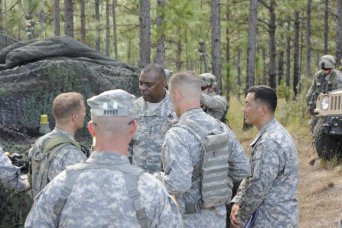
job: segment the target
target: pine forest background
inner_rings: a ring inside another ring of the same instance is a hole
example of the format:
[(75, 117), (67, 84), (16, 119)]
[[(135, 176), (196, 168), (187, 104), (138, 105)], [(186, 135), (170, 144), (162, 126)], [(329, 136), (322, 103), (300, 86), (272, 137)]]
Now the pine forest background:
[(309, 82), (318, 68), (319, 58), (326, 53), (336, 57), (339, 67), (342, 53), (342, 14), (342, 0), (176, 0), (10, 0), (0, 0), (0, 32), (18, 40), (42, 39), (57, 35), (68, 35), (83, 43), (116, 60), (140, 67), (150, 62), (156, 62), (173, 71), (191, 70), (197, 73), (211, 72), (220, 80), (217, 90), (227, 96), (231, 94), (243, 94), (248, 87), (257, 84), (266, 84), (283, 91), (287, 98), (306, 90)]

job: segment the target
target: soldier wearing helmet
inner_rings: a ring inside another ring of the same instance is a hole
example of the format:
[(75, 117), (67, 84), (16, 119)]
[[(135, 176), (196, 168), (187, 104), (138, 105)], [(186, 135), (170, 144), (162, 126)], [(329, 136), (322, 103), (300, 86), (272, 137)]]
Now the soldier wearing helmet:
[[(316, 107), (316, 102), (317, 98), (320, 93), (325, 93), (342, 87), (342, 73), (335, 69), (336, 62), (334, 57), (330, 55), (325, 55), (320, 58), (319, 65), (320, 70), (315, 74), (314, 79), (312, 85), (308, 91), (306, 96), (308, 108), (311, 114), (314, 115), (314, 110)], [(311, 122), (314, 122), (313, 118)]]
[(209, 73), (204, 73), (200, 75), (199, 75), (201, 82), (202, 93), (201, 98), (201, 105), (204, 111), (211, 115), (212, 116), (224, 122), (225, 122), (225, 115), (227, 112), (229, 107), (227, 102), (225, 98), (221, 96), (216, 94), (214, 90), (217, 84), (216, 82), (216, 78), (213, 74)]

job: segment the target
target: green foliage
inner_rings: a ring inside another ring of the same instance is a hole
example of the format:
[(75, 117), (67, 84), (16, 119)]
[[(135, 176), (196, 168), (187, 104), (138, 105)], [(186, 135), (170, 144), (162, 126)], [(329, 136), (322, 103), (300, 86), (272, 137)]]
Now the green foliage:
[[(296, 99), (291, 99), (287, 100), (285, 99), (287, 94), (291, 94), (293, 92), (288, 88), (286, 88), (279, 91), (279, 87), (278, 89), (278, 94), (286, 94), (284, 95), (279, 96), (278, 102), (278, 106), (276, 112), (276, 117), (279, 122), (285, 126), (290, 128), (292, 129), (307, 128), (307, 124), (309, 119), (309, 114), (307, 110), (306, 102), (305, 93), (300, 93)], [(283, 96), (284, 98), (280, 97)]]
[(294, 95), (294, 94), (291, 87), (288, 87), (285, 82), (282, 82), (277, 88), (277, 94), (278, 98), (283, 98), (287, 101), (289, 101), (291, 97), (295, 96)]

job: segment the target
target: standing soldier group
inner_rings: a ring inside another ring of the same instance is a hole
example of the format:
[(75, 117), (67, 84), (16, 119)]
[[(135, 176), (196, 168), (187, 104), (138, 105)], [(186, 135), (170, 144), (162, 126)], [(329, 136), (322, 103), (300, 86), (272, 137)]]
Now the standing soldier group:
[[(88, 160), (83, 154), (74, 138), (74, 133), (84, 125), (85, 107), (82, 95), (75, 93), (64, 93), (56, 97), (53, 103), (53, 111), (57, 126), (53, 131), (38, 139), (31, 149), (29, 155), (32, 162), (32, 188), (34, 196), (34, 204), (26, 220), (25, 227), (202, 227), (226, 227), (226, 205), (232, 204), (231, 227), (285, 227), (298, 227), (298, 209), (296, 195), (298, 176), (298, 161), (295, 147), (290, 135), (274, 118), (277, 99), (274, 89), (264, 86), (253, 87), (249, 91), (245, 101), (244, 112), (247, 122), (256, 126), (259, 132), (251, 146), (253, 150), (250, 162), (234, 134), (222, 121), (228, 108), (228, 102), (222, 97), (214, 94), (215, 78), (212, 74), (204, 74), (198, 77), (192, 72), (180, 72), (172, 75), (167, 90), (165, 70), (159, 64), (149, 64), (142, 71), (139, 78), (141, 97), (137, 99), (132, 95), (120, 89), (107, 91), (86, 100), (92, 116), (88, 124), (88, 131), (94, 139), (93, 150)], [(19, 178), (18, 170), (12, 168), (5, 172), (1, 165), (1, 182), (22, 192), (29, 188), (29, 184)], [(244, 179), (237, 194), (231, 202), (233, 184)], [(1, 156), (0, 165), (10, 163)]]

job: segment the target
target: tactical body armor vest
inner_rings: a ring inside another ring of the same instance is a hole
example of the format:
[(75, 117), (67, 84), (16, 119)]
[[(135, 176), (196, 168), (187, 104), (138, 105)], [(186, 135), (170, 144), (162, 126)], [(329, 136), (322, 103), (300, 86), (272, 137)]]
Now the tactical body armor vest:
[(203, 155), (202, 162), (195, 167), (192, 176), (192, 182), (200, 182), (201, 200), (193, 204), (186, 204), (186, 213), (195, 213), (204, 208), (205, 209), (222, 205), (229, 199), (230, 186), (232, 186), (231, 180), (229, 177), (229, 168), (228, 159), (229, 161), (228, 144), (229, 141), (228, 134), (224, 131), (223, 124), (217, 119), (217, 128), (213, 130), (206, 129), (194, 121), (188, 119), (180, 124), (176, 124), (175, 127), (180, 127), (185, 129), (195, 136), (200, 143), (203, 151)]
[(324, 78), (328, 76), (325, 76), (321, 73), (318, 74), (315, 79), (316, 81), (316, 88), (318, 93), (326, 93), (329, 91), (333, 90), (337, 88), (336, 77), (336, 71), (332, 70), (329, 76), (329, 79), (327, 80)]
[(64, 135), (56, 133), (51, 135), (50, 138), (46, 139), (46, 143), (42, 145), (39, 151), (39, 148), (34, 148), (33, 155), (31, 159), (30, 168), (31, 172), (30, 183), (32, 187), (33, 197), (35, 197), (41, 189), (42, 190), (48, 183), (48, 171), (49, 167), (57, 152), (60, 148), (66, 144), (71, 144), (80, 149), (81, 149), (80, 145), (75, 141)]
[(60, 215), (66, 202), (68, 197), (72, 191), (72, 190), (77, 179), (83, 170), (96, 169), (103, 169), (103, 168), (122, 172), (130, 197), (133, 201), (134, 206), (141, 228), (148, 228), (148, 222), (146, 212), (141, 200), (141, 195), (137, 189), (137, 185), (140, 175), (145, 172), (145, 171), (140, 168), (131, 165), (113, 164), (109, 165), (84, 162), (85, 163), (80, 163), (67, 167), (66, 174), (65, 187), (61, 198), (59, 198), (54, 208), (55, 214)]

